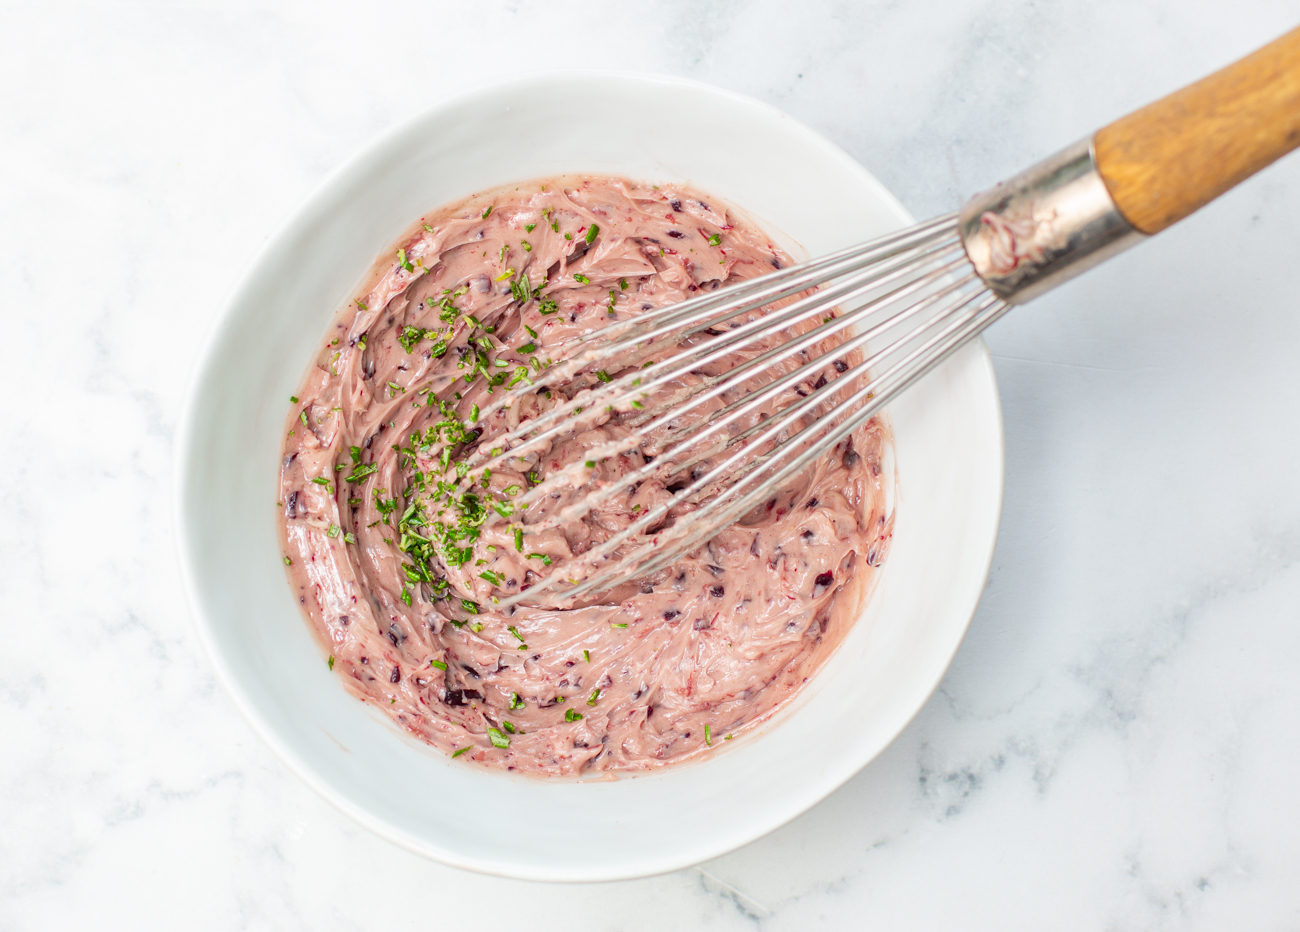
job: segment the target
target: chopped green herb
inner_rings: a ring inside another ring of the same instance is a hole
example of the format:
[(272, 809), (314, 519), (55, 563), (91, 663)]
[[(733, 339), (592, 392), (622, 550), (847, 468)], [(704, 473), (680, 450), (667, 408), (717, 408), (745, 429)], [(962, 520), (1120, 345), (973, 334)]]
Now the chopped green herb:
[(493, 280), (496, 281), (501, 281), (511, 277), (515, 274), (515, 270), (513, 268), (509, 268), (504, 272)]
[(590, 469), (594, 469), (597, 465), (595, 461), (585, 461), (585, 467)]
[(538, 334), (530, 327), (525, 324), (524, 328), (533, 340), (538, 339)]
[(590, 663), (590, 657), (589, 650), (584, 649), (583, 653), (584, 657), (584, 661)]
[(367, 311), (368, 309), (367, 305), (360, 300), (356, 300), (355, 302), (359, 309), (363, 311)]
[(704, 730), (705, 738), (705, 742), (707, 746), (711, 746), (711, 728), (709, 724), (706, 724)]
[(463, 609), (468, 612), (475, 615), (479, 614), (480, 610), (478, 603), (467, 599), (462, 599), (461, 604)]
[(715, 234), (710, 236), (707, 243), (711, 246), (717, 246), (721, 243), (721, 238), (720, 234)]
[(288, 566), (292, 565), (292, 561), (290, 557), (286, 555), (283, 559), (284, 559), (284, 565)]
[(453, 759), (468, 751), (473, 747), (470, 745), (459, 749), (453, 752), (451, 756)]
[(524, 707), (525, 703), (519, 695), (518, 693), (512, 692), (509, 702), (508, 708), (512, 710)]
[(502, 724), (505, 731), (511, 734), (515, 734), (517, 730), (515, 726), (510, 721), (503, 720)]
[(612, 379), (605, 370), (596, 370), (594, 373), (601, 382), (608, 383), (612, 381)]
[(404, 327), (398, 337), (399, 342), (407, 353), (412, 352), (418, 343), (427, 337), (431, 338), (436, 335), (435, 331), (425, 330), (408, 325)]
[(621, 290), (625, 290), (628, 288), (628, 284), (625, 278), (620, 278), (619, 285)]
[(493, 209), (493, 205), (489, 205), (482, 213), (481, 216), (482, 219), (487, 219), (491, 213)]
[(584, 284), (589, 284), (590, 280), (587, 276), (581, 273), (575, 273), (573, 277), (578, 282)]
[(565, 717), (565, 722), (571, 722), (583, 720), (583, 715), (582, 715), (571, 708), (566, 710)]
[(548, 566), (552, 565), (552, 559), (547, 555), (540, 553), (531, 553), (526, 556), (526, 559), (538, 559), (542, 560), (544, 565)]
[(322, 485), (326, 487), (327, 491), (333, 493), (333, 486), (331, 480), (325, 477), (316, 477), (311, 480), (314, 484)]
[(590, 706), (594, 706), (600, 695), (601, 691), (599, 688), (594, 689), (586, 703)]
[(351, 532), (348, 532), (343, 535), (344, 540), (349, 544), (356, 544), (357, 542), (355, 535)]
[(599, 233), (599, 226), (593, 223), (589, 228), (584, 240), (587, 244), (591, 244), (596, 238)]
[(530, 354), (535, 352), (537, 348), (535, 342), (530, 342), (518, 348), (518, 352), (521, 354)]
[(628, 623), (617, 623), (612, 625), (612, 627), (625, 629), (628, 627)]
[(495, 747), (503, 749), (508, 748), (510, 743), (510, 739), (500, 731), (494, 728), (488, 728), (487, 733), (490, 741)]
[(445, 662), (438, 660), (431, 660), (430, 665), (441, 670), (446, 671), (448, 670), (448, 666)]
[(526, 232), (530, 232), (536, 227), (536, 223), (526, 224), (525, 228)]
[(522, 552), (523, 548), (523, 538), (524, 536), (522, 528), (515, 527), (514, 532), (515, 544), (517, 552)]
[(290, 398), (291, 403), (298, 404), (300, 399), (296, 396), (291, 395)]
[(344, 478), (346, 482), (353, 483), (357, 482), (378, 471), (378, 465), (373, 464), (364, 464), (356, 466), (351, 474)]
[(409, 588), (404, 588), (400, 596), (401, 601), (405, 604), (409, 606), (412, 604), (412, 599)]
[(499, 586), (502, 581), (500, 576), (489, 570), (484, 570), (479, 574), (480, 578), (484, 579), (493, 584)]
[(514, 637), (522, 643), (524, 643), (525, 639), (515, 626), (511, 625), (507, 629)]
[(532, 252), (532, 246), (526, 241), (521, 241), (521, 245), (525, 252)]
[(403, 248), (396, 251), (400, 269), (401, 268), (408, 271), (413, 271), (414, 267), (407, 259), (406, 251)]
[(335, 659), (333, 655), (330, 655), (328, 659), (328, 668), (332, 671), (334, 665)]

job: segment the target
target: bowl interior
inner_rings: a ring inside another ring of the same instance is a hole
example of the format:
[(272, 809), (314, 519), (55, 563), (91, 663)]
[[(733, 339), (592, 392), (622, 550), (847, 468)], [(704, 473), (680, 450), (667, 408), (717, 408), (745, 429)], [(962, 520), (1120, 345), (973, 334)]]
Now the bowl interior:
[(433, 753), (348, 694), (329, 671), (287, 587), (275, 530), (277, 463), (288, 400), (328, 324), (377, 257), (424, 212), (488, 187), (571, 171), (686, 183), (738, 206), (796, 254), (818, 255), (909, 224), (907, 212), (857, 162), (801, 125), (765, 105), (693, 82), (633, 76), (578, 74), (529, 78), (475, 93), (429, 111), (380, 139), (325, 183), (270, 243), (235, 293), (207, 346), (191, 393), (178, 450), (177, 512), (184, 571), (200, 631), (223, 681), (258, 732), (316, 790), (366, 826), (409, 849), (457, 866), (522, 878), (564, 880), (620, 879), (671, 870), (719, 855), (768, 832), (819, 801), (886, 747), (932, 693), (961, 640), (985, 581), (997, 530), (1002, 488), (1002, 425), (992, 369), (982, 343), (966, 347), (891, 408), (900, 491), (894, 544), (875, 593), (843, 645), (795, 701), (758, 733), (748, 734), (706, 761), (640, 777), (598, 782), (547, 782), (490, 774)]

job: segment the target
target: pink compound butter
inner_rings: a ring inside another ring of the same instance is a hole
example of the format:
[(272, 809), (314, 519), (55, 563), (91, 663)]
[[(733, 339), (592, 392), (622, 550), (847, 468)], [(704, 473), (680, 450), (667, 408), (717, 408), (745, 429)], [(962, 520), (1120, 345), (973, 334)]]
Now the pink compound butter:
[[(668, 569), (567, 610), (526, 603), (495, 611), (492, 595), (530, 586), (549, 567), (582, 553), (672, 493), (650, 481), (568, 525), (530, 534), (529, 522), (567, 505), (563, 500), (540, 502), (510, 525), (486, 523), (451, 541), (429, 530), (438, 512), (454, 524), (462, 515), (434, 493), (448, 463), (430, 436), (490, 445), (492, 437), (561, 401), (581, 385), (563, 386), (481, 421), (477, 411), (561, 355), (562, 346), (603, 326), (790, 263), (762, 231), (714, 199), (681, 187), (647, 185), (614, 178), (568, 176), (490, 191), (426, 216), (374, 269), (368, 289), (336, 318), (295, 397), (285, 436), (280, 482), (280, 522), (289, 580), (334, 674), (358, 699), (373, 703), (409, 733), (464, 761), (535, 776), (643, 771), (703, 755), (748, 735), (805, 684), (840, 642), (860, 611), (893, 532), (882, 473), (889, 434), (877, 419), (857, 431), (754, 513)], [(506, 499), (592, 447), (627, 434), (616, 418), (482, 481), (481, 497)], [(609, 481), (651, 452), (636, 450), (596, 470), (590, 482)]]

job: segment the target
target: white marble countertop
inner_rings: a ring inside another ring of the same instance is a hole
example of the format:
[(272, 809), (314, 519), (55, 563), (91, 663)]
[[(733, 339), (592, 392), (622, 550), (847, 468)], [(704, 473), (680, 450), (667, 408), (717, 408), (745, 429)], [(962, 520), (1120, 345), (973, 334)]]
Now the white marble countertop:
[(1300, 155), (1281, 163), (1170, 232), (1007, 319), (989, 334), (1006, 412), (1008, 474), (1002, 531), (989, 589), (943, 687), (893, 746), (834, 796), (776, 834), (700, 868), (643, 881), (574, 888), (502, 881), (429, 863), (374, 837), (316, 797), (257, 740), (216, 683), (181, 596), (170, 525), (171, 445), (184, 387), (221, 301), (263, 242), (323, 176), (380, 130), (430, 102), (498, 74), (569, 65), (627, 67), (700, 78), (771, 102), (834, 139), (878, 175), (918, 217), (933, 214), (1130, 109), (1247, 52), (1300, 21), (1300, 2), (870, 2), (429, 2), (379, 8), (345, 3), (6, 3), (0, 40), (0, 287), (6, 355), (5, 466), (0, 472), (0, 627), (0, 929), (789, 929), (1262, 929), (1300, 926), (1300, 368)]

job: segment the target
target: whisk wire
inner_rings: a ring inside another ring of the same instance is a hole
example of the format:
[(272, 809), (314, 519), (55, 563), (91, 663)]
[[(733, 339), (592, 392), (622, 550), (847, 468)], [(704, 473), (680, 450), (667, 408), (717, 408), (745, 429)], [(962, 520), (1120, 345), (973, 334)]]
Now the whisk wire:
[[(884, 304), (920, 291), (954, 272), (965, 260), (954, 260), (924, 276), (839, 317), (831, 318), (799, 338), (777, 346), (718, 376), (686, 389), (688, 396), (676, 395), (630, 423), (647, 434), (665, 423), (679, 419), (709, 401), (733, 389), (748, 372), (768, 367), (807, 350), (840, 331), (851, 328)], [(717, 433), (737, 419), (732, 413), (739, 404), (746, 412), (760, 406), (774, 394), (808, 377), (806, 367), (800, 367), (716, 412), (707, 422), (699, 422), (684, 430), (706, 429), (706, 436)], [(837, 355), (848, 353), (925, 308), (934, 299), (928, 299), (874, 327), (846, 343), (835, 347)], [(573, 428), (573, 421), (568, 419), (536, 434), (485, 465), (490, 469), (511, 456), (518, 456), (540, 446), (560, 433)], [(675, 376), (654, 379), (633, 390), (584, 400), (618, 409), (624, 407), (637, 396), (648, 397), (647, 393)], [(710, 342), (710, 351), (702, 357), (691, 357), (675, 368), (674, 373), (698, 368), (734, 353), (730, 346), (715, 350)], [(588, 456), (598, 460), (617, 455), (640, 444), (634, 437), (615, 441), (588, 451)], [(525, 507), (550, 493), (561, 479), (556, 478), (533, 487), (516, 504)], [(843, 296), (837, 292), (798, 316), (797, 320), (823, 313)], [(966, 284), (974, 276), (968, 275), (957, 284)], [(665, 442), (677, 442), (671, 435)], [(859, 296), (860, 290), (848, 296)]]
[[(756, 332), (767, 332), (780, 323), (792, 323), (821, 313), (859, 288), (878, 287), (896, 279), (917, 261), (938, 251), (958, 248), (950, 215), (898, 236), (887, 237), (821, 260), (751, 280), (758, 283), (790, 271), (784, 282), (772, 287), (754, 288), (745, 300), (737, 302), (734, 292), (745, 288), (748, 283), (667, 307), (662, 315), (654, 311), (605, 327), (585, 340), (590, 348), (570, 353), (530, 382), (527, 393), (543, 390), (611, 358), (634, 364), (658, 351), (647, 349), (655, 344), (671, 346), (696, 333), (807, 289), (810, 284), (867, 268), (861, 276), (811, 296), (727, 333), (726, 344), (712, 343), (710, 348), (729, 346)], [(612, 382), (583, 390), (570, 399), (575, 406), (588, 409), (609, 406), (612, 394), (649, 386), (642, 375), (630, 373)], [(526, 435), (533, 434), (535, 448), (545, 442), (537, 432), (565, 420), (569, 409), (558, 407), (494, 439), (494, 448), (505, 448)], [(697, 359), (679, 360), (672, 355), (654, 368), (655, 386), (669, 380), (684, 365), (695, 369), (704, 363)], [(473, 452), (466, 460), (468, 469), (494, 468), (506, 457)], [(518, 401), (519, 393), (512, 391), (480, 412), (480, 421)], [(714, 312), (719, 307), (728, 308), (724, 314)], [(510, 450), (510, 455), (519, 456), (522, 450)], [(618, 330), (621, 324), (636, 325)], [(656, 319), (642, 322), (647, 315)]]
[[(730, 487), (704, 509), (683, 515), (678, 520), (688, 531), (671, 541), (659, 535), (618, 560), (617, 568), (601, 569), (562, 592), (564, 598), (573, 599), (604, 590), (630, 575), (627, 567), (636, 567), (631, 575), (644, 576), (658, 572), (762, 503), (781, 484), (804, 469), (876, 415), (891, 398), (942, 362), (971, 338), (1005, 313), (1011, 307), (990, 293), (970, 297), (958, 307), (974, 302), (976, 309), (943, 329), (870, 386), (864, 387), (840, 405), (847, 410), (856, 402), (866, 400), (862, 409), (776, 472), (769, 474), (754, 470)], [(587, 564), (609, 559), (620, 544), (652, 522), (642, 520), (640, 529), (631, 526), (585, 556)], [(504, 607), (533, 596), (540, 585), (550, 589), (561, 581), (548, 576), (527, 591), (500, 599)], [(899, 372), (906, 364), (915, 362), (929, 352), (930, 356), (910, 371)], [(736, 495), (747, 485), (756, 486), (737, 499)], [(683, 499), (689, 496), (685, 491), (678, 495)], [(661, 518), (670, 508), (662, 507)]]
[[(605, 331), (594, 333), (595, 344), (560, 363), (570, 374), (645, 349), (648, 338), (679, 348), (684, 340), (708, 328), (712, 338), (696, 347), (688, 346), (646, 368), (580, 391), (570, 400), (496, 438), (492, 455), (477, 457), (488, 469), (538, 448), (574, 427), (582, 409), (593, 419), (612, 409), (631, 414), (632, 433), (586, 450), (602, 459), (640, 446), (652, 431), (664, 431), (655, 457), (529, 526), (534, 532), (576, 520), (652, 478), (667, 482), (690, 469), (692, 480), (589, 551), (575, 557), (567, 580), (553, 572), (495, 600), (501, 608), (557, 590), (552, 596), (568, 601), (605, 590), (620, 581), (657, 572), (744, 516), (879, 413), (890, 400), (1004, 313), (1008, 305), (989, 292), (971, 269), (949, 216), (900, 235), (761, 278), (779, 280), (745, 290), (729, 289), (687, 302), (638, 326), (630, 320), (613, 342), (599, 342)], [(682, 419), (761, 373), (813, 350), (844, 331), (852, 336), (726, 404), (707, 418)], [(715, 376), (700, 370), (734, 356), (738, 350), (834, 309), (825, 320)], [(814, 282), (821, 288), (767, 314), (717, 332), (716, 325), (807, 289)], [(521, 511), (575, 477), (560, 470), (515, 501)], [(824, 373), (816, 385), (769, 417), (762, 411), (818, 372)], [(843, 357), (870, 349), (866, 359), (844, 369)], [(703, 376), (684, 388), (672, 382), (689, 372)], [(698, 463), (726, 454), (698, 476)], [(661, 388), (649, 410), (637, 403)], [(745, 418), (756, 416), (757, 422), (731, 433)], [(825, 378), (832, 358), (838, 375)], [(631, 552), (618, 551), (633, 540)]]

